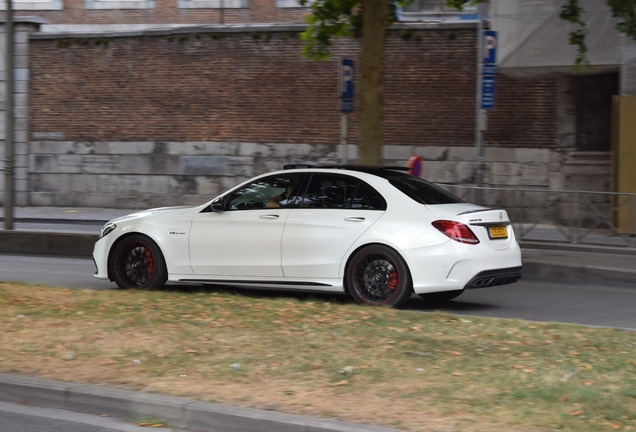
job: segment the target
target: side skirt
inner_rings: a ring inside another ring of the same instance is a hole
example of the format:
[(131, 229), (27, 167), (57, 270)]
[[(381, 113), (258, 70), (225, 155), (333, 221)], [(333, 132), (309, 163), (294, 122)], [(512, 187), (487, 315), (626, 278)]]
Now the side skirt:
[(247, 285), (260, 286), (290, 286), (313, 287), (332, 287), (332, 285), (323, 283), (287, 281), (274, 281), (234, 280), (218, 280), (196, 279), (179, 279), (179, 282), (193, 283), (210, 284), (235, 285), (239, 285), (243, 286)]

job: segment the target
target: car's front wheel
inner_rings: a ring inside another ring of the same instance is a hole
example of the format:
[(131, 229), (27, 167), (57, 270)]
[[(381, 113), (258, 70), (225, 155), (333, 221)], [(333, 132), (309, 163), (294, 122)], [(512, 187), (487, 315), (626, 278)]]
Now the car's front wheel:
[(399, 308), (407, 302), (412, 293), (412, 283), (410, 273), (404, 261), (399, 254), (390, 248), (382, 245), (371, 245), (359, 250), (352, 258), (347, 269), (346, 279), (347, 285), (352, 296), (359, 304), (380, 305), (385, 305)]
[(156, 243), (149, 238), (143, 235), (133, 235), (123, 239), (116, 245), (111, 257), (111, 274), (114, 280), (119, 287), (124, 289), (135, 288), (159, 288), (163, 286), (167, 279), (167, 272), (164, 258)]

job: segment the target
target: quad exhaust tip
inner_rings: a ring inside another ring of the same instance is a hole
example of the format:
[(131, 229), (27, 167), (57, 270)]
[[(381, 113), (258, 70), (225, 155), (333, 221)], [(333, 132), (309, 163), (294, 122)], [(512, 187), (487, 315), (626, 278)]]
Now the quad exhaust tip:
[(515, 283), (521, 279), (521, 267), (517, 267), (506, 269), (494, 270), (482, 272), (477, 275), (467, 284), (465, 288), (484, 288)]

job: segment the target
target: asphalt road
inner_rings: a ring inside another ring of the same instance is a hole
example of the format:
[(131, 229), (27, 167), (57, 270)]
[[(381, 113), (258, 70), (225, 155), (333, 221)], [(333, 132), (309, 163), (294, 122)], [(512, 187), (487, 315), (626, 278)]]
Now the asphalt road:
[[(597, 286), (555, 283), (523, 279), (519, 282), (511, 285), (483, 289), (469, 290), (453, 301), (444, 303), (430, 303), (414, 295), (406, 309), (428, 312), (440, 310), (463, 315), (525, 319), (533, 321), (546, 321), (582, 324), (596, 326), (608, 326), (629, 329), (636, 329), (636, 288), (625, 286)], [(98, 280), (93, 277), (94, 267), (91, 259), (0, 255), (0, 280), (25, 282), (31, 284), (43, 284), (73, 288), (116, 289), (116, 285), (110, 282)], [(276, 296), (285, 295), (302, 298), (308, 295), (304, 293), (286, 292), (266, 290), (249, 290), (264, 296)], [(353, 300), (344, 295), (324, 294), (313, 294), (345, 302)], [(201, 288), (187, 285), (176, 285), (185, 292)], [(209, 286), (209, 290), (220, 289)]]

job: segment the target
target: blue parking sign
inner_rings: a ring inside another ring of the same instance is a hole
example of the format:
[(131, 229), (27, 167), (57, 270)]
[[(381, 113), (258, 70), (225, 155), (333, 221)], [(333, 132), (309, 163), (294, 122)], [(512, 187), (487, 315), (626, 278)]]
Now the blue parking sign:
[(488, 30), (483, 32), (483, 64), (496, 64), (497, 42), (497, 31)]
[(339, 65), (339, 82), (340, 86), (339, 90), (340, 96), (340, 111), (347, 113), (354, 111), (354, 61), (349, 59), (341, 59)]

